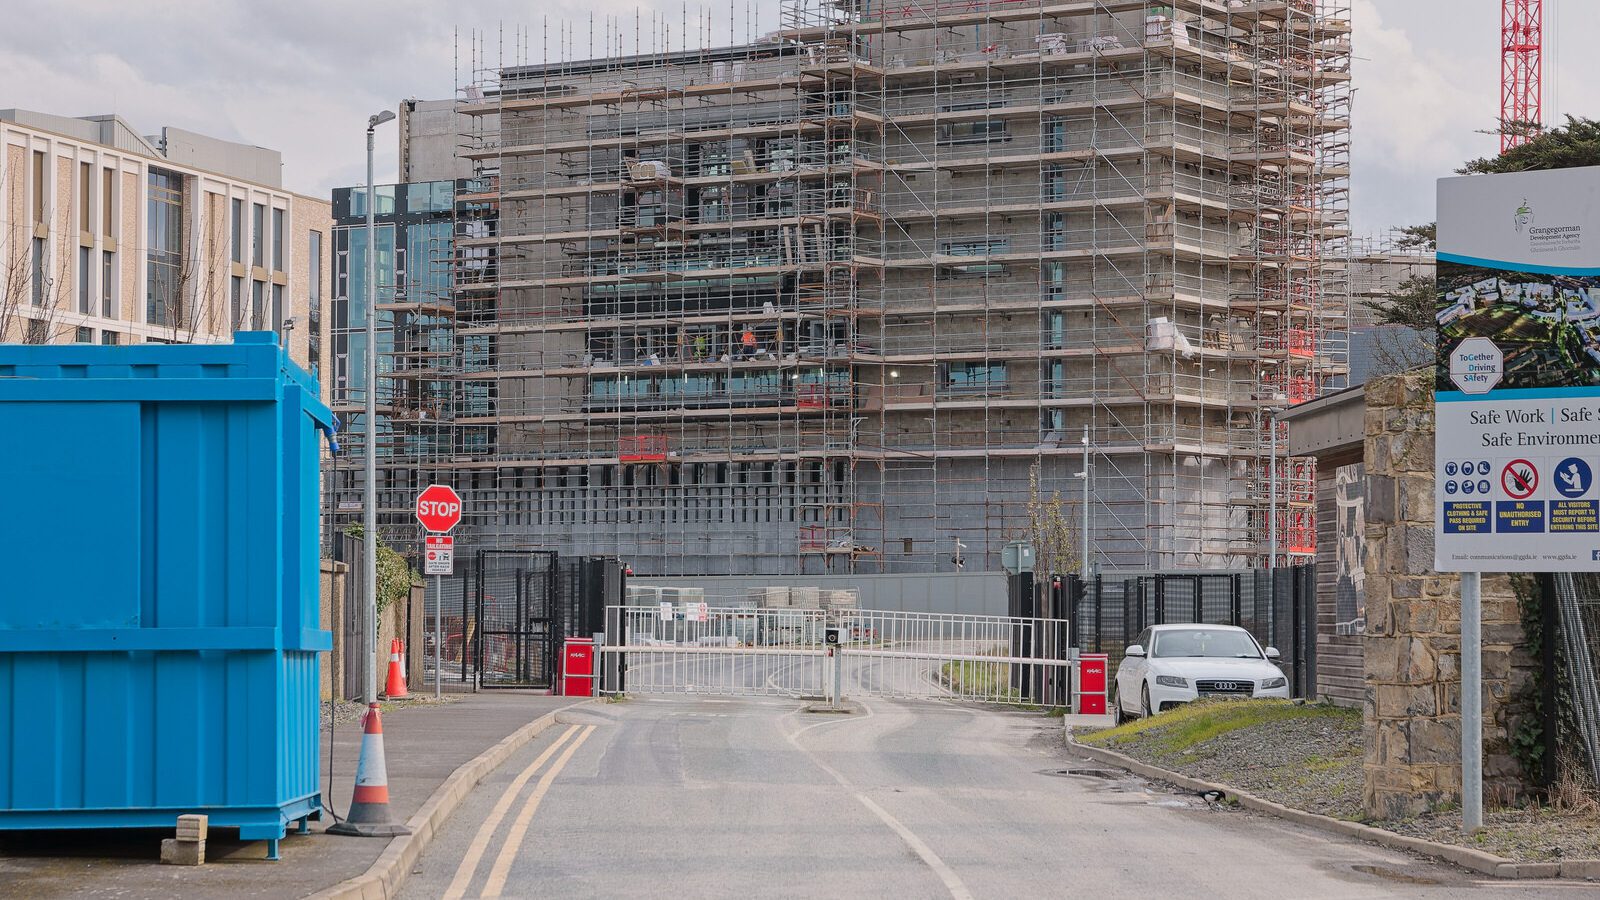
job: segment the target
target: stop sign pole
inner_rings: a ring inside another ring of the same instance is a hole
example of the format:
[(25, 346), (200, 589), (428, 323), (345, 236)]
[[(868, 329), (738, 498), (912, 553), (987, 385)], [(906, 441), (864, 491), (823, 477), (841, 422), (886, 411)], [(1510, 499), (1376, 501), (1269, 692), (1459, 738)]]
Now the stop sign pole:
[[(462, 501), (451, 486), (434, 484), (423, 490), (416, 500), (415, 517), (429, 534), (447, 534), (459, 524), (462, 516)], [(435, 585), (434, 646), (435, 650), (435, 698), (440, 699), (442, 695), (442, 671), (444, 660), (444, 650), (442, 630), (442, 575), (435, 572)], [(466, 622), (462, 622), (463, 658), (465, 657)], [(424, 542), (426, 554), (426, 536)]]

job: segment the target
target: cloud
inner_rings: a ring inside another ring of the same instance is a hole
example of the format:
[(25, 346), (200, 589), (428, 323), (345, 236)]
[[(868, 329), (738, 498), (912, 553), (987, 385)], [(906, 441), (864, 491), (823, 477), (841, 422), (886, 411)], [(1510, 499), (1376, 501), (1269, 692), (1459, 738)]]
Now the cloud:
[[(282, 150), (287, 187), (316, 196), (363, 178), (365, 117), (406, 97), (447, 98), (467, 74), (475, 38), (487, 60), (531, 61), (633, 52), (671, 45), (750, 39), (779, 25), (779, 0), (735, 5), (706, 7), (659, 0), (636, 5), (630, 0), (551, 0), (536, 7), (519, 0), (443, 3), (433, 0), (60, 0), (8, 4), (6, 28), (0, 29), (0, 107), (18, 106), (74, 116), (116, 111), (147, 132), (166, 124)], [(1353, 220), (1358, 235), (1433, 218), (1433, 182), (1470, 158), (1494, 152), (1494, 139), (1476, 132), (1493, 126), (1498, 100), (1498, 23), (1490, 4), (1451, 0), (1353, 0), (1354, 46)], [(1600, 72), (1578, 54), (1547, 82), (1547, 97), (1558, 94), (1574, 108), (1600, 89)], [(1548, 40), (1562, 39), (1571, 51), (1590, 44), (1600, 26), (1600, 5), (1567, 1)], [(379, 141), (378, 177), (395, 177), (393, 125)], [(627, 35), (621, 47), (605, 37), (609, 26)], [(696, 25), (707, 9), (712, 28)]]

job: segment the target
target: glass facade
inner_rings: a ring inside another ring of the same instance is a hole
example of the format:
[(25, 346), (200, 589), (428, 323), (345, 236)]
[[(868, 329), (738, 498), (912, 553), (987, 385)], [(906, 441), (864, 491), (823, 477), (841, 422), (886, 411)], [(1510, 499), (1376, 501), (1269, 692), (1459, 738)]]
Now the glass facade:
[(182, 175), (153, 167), (149, 171), (149, 181), (147, 217), (147, 285), (146, 322), (159, 325), (182, 325), (183, 314), (181, 292), (184, 184)]
[[(363, 411), (368, 385), (366, 379), (369, 251), (376, 269), (376, 402), (378, 417), (374, 423), (380, 495), (393, 487), (396, 498), (409, 497), (417, 463), (471, 450), (472, 440), (452, 424), (462, 412), (452, 371), (484, 364), (491, 339), (481, 335), (458, 347), (453, 314), (452, 268), (455, 264), (456, 181), (376, 186), (372, 196), (376, 245), (369, 248), (365, 219), (369, 201), (364, 186), (333, 191), (333, 231), (324, 242), (321, 235), (312, 235), (307, 263), (315, 279), (326, 251), (332, 288), (328, 323), (312, 322), (313, 344), (325, 344), (329, 369), (322, 378), (330, 388), (332, 404), (346, 424), (344, 429), (353, 458), (361, 454), (366, 428)], [(360, 472), (352, 472), (336, 481), (333, 527), (340, 527), (342, 502), (359, 499)], [(412, 529), (415, 525), (409, 515), (379, 519), (384, 528)], [(394, 505), (380, 499), (383, 510)]]
[(310, 231), (308, 239), (307, 268), (309, 289), (307, 313), (308, 317), (309, 357), (314, 374), (321, 378), (320, 370), (323, 335), (322, 301), (323, 255), (323, 234), (319, 231)]

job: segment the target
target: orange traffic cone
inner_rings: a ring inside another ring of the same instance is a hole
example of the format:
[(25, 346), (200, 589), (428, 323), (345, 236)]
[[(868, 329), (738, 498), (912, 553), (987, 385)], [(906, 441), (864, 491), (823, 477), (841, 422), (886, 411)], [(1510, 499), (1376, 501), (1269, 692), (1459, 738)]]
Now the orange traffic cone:
[(388, 698), (392, 699), (405, 698), (409, 696), (401, 663), (402, 643), (399, 639), (392, 639), (391, 652), (386, 682), (385, 693)]
[(383, 736), (378, 704), (373, 701), (364, 717), (364, 729), (351, 804), (348, 815), (345, 820), (327, 828), (328, 833), (355, 836), (384, 837), (411, 833), (405, 826), (393, 823), (390, 814)]

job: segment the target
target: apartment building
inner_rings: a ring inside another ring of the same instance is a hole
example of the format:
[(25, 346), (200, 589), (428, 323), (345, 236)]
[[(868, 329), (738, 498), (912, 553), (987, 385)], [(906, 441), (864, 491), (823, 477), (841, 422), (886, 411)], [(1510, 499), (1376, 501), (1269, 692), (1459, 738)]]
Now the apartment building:
[[(1089, 523), (1090, 565), (1102, 571), (1265, 564), (1275, 509), (1280, 563), (1311, 555), (1315, 531), (1311, 465), (1274, 451), (1275, 412), (1347, 383), (1350, 21), (1333, 0), (1219, 0), (866, 4), (796, 0), (773, 35), (747, 45), (520, 65), (484, 63), (455, 110), (472, 123), (460, 156), (476, 168), (455, 199), (480, 211), (457, 235), (449, 323), (457, 347), (454, 428), (473, 429), (473, 450), (446, 442), (418, 461), (420, 479), (449, 479), (468, 497), (468, 533), (477, 540), (619, 555), (644, 574), (918, 572), (997, 569), (1003, 545), (1038, 534), (1041, 519)], [(639, 36), (606, 34), (606, 46), (635, 45)]]
[(284, 334), (294, 358), (311, 370), (325, 369), (322, 309), (329, 295), (331, 260), (327, 243), (332, 229), (329, 202), (287, 191), (281, 184), (281, 157), (276, 151), (229, 142), (170, 127), (153, 137), (144, 136), (115, 114), (77, 118), (14, 109), (0, 112), (0, 341), (115, 344), (228, 341), (235, 330), (273, 330)]

